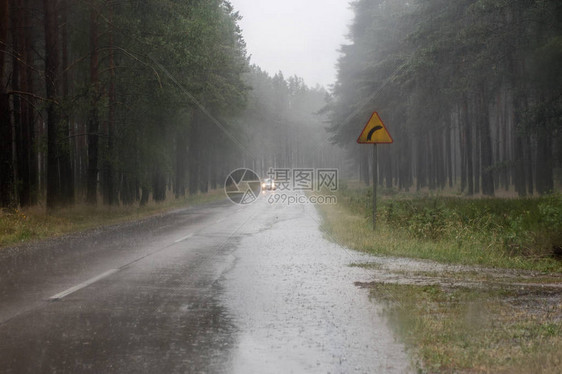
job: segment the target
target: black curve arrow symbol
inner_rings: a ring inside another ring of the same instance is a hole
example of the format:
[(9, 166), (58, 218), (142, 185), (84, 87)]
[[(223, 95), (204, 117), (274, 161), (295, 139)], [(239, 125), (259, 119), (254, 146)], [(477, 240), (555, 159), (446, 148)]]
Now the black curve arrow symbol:
[(383, 127), (379, 125), (380, 126), (376, 126), (368, 133), (367, 140), (370, 141), (372, 137), (375, 132), (381, 129), (383, 129)]

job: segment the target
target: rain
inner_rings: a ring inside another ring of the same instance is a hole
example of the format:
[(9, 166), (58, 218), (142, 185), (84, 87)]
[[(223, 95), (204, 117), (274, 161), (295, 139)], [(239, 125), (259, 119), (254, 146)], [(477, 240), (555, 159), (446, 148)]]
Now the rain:
[(505, 1), (501, 0), (160, 0), (136, 1), (0, 0), (0, 373), (340, 373), (561, 372), (562, 300), (562, 7), (558, 0)]

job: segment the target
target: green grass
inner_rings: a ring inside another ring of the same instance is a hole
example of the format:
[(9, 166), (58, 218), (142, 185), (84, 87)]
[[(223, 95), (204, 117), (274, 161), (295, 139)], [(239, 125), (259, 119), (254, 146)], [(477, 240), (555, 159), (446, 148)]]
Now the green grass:
[(541, 198), (513, 199), (485, 198), (471, 199), (456, 197), (431, 197), (394, 194), (390, 197), (385, 196), (378, 202), (377, 231), (372, 231), (370, 190), (363, 187), (349, 187), (345, 186), (338, 191), (338, 205), (322, 206), (321, 213), (324, 219), (323, 228), (337, 241), (351, 248), (377, 254), (409, 257), (435, 260), (439, 262), (555, 272), (562, 272), (562, 262), (558, 252), (562, 246), (562, 195), (553, 195)]
[[(384, 307), (383, 312), (398, 336), (408, 349), (416, 368), (423, 373), (562, 373), (562, 292), (557, 289), (540, 288), (543, 283), (560, 283), (562, 263), (557, 250), (562, 245), (562, 195), (525, 199), (467, 198), (399, 193), (385, 190), (378, 204), (377, 230), (372, 230), (370, 190), (361, 185), (344, 185), (338, 192), (338, 205), (321, 205), (319, 211), (323, 218), (322, 228), (329, 238), (347, 247), (372, 254), (434, 260), (443, 263), (541, 271), (531, 277), (509, 271), (509, 276), (503, 277), (478, 270), (449, 273), (426, 271), (413, 274), (411, 270), (393, 271), (394, 275), (404, 280), (411, 276), (425, 276), (427, 284), (485, 284), (483, 288), (449, 287), (430, 285), (377, 283), (361, 284), (369, 288), (373, 300)], [(353, 264), (377, 272), (389, 271), (376, 264)]]
[(142, 207), (137, 204), (129, 206), (107, 206), (99, 205), (95, 206), (80, 204), (58, 209), (48, 214), (44, 207), (36, 206), (20, 210), (6, 211), (0, 211), (0, 248), (24, 243), (30, 241), (55, 237), (70, 233), (108, 225), (141, 219), (166, 212), (171, 210), (212, 201), (216, 201), (225, 198), (223, 189), (218, 189), (205, 194), (200, 194), (180, 199), (170, 198), (163, 202), (157, 203), (151, 201)]
[(546, 299), (539, 298), (534, 301), (531, 309), (510, 302), (519, 296), (516, 291), (489, 291), (460, 288), (447, 289), (440, 286), (424, 286), (381, 284), (373, 284), (371, 288), (371, 294), (374, 299), (384, 305), (384, 314), (390, 321), (395, 331), (415, 358), (415, 364), (420, 372), (439, 373), (562, 373), (562, 320), (562, 303), (553, 304)]

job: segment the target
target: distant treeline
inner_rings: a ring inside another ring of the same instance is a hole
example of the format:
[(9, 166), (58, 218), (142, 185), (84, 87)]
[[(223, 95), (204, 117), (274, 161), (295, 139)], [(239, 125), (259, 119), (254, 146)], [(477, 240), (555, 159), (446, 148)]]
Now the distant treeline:
[(234, 120), (238, 128), (244, 129), (245, 143), (247, 147), (245, 166), (250, 167), (264, 177), (271, 168), (334, 168), (343, 169), (345, 160), (343, 150), (329, 142), (329, 135), (326, 130), (327, 117), (320, 113), (325, 106), (329, 96), (323, 87), (309, 88), (301, 78), (293, 76), (286, 79), (280, 71), (273, 78), (253, 65), (248, 83), (253, 88), (249, 93), (248, 104), (243, 113)]
[(160, 201), (173, 192), (177, 198), (221, 185), (232, 169), (244, 165), (265, 168), (292, 164), (310, 153), (305, 145), (293, 146), (288, 137), (299, 136), (302, 144), (309, 134), (306, 126), (316, 126), (319, 122), (306, 114), (322, 108), (325, 92), (320, 89), (311, 90), (298, 78), (285, 79), (281, 74), (271, 77), (250, 64), (238, 24), (240, 17), (227, 0), (78, 1), (64, 0), (0, 0), (0, 207), (26, 206), (45, 202), (48, 208), (84, 201), (91, 203), (120, 204), (146, 203), (150, 199)]
[(389, 187), (408, 189), (459, 187), (466, 194), (482, 193), (491, 196), (499, 189), (512, 189), (522, 196), (535, 193), (549, 193), (561, 185), (562, 157), (562, 2), (554, 0), (359, 0), (352, 2), (355, 18), (350, 30), (350, 45), (343, 45), (333, 100), (329, 106), (333, 141), (351, 149), (362, 179), (368, 182), (372, 147), (353, 145), (372, 111), (378, 111), (396, 142), (392, 145), (379, 146), (379, 180)]

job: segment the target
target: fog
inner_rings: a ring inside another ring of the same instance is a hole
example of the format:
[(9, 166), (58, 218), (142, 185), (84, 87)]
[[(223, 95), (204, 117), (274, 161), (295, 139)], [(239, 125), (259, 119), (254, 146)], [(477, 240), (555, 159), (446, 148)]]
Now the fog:
[(0, 153), (0, 206), (27, 206), (45, 202), (49, 208), (80, 202), (131, 205), (194, 194), (219, 187), (230, 170), (242, 166), (254, 167), (262, 173), (272, 167), (334, 167), (349, 177), (370, 182), (373, 147), (356, 145), (356, 139), (373, 112), (377, 110), (396, 143), (379, 147), (378, 179), (388, 188), (407, 191), (451, 189), (466, 194), (494, 195), (499, 190), (522, 196), (559, 189), (561, 164), (560, 43), (561, 19), (559, 1), (516, 3), (391, 0), (381, 1), (358, 0), (349, 5), (346, 1), (211, 1), (194, 4), (179, 1), (66, 3), (59, 6), (36, 0), (30, 0), (1, 14), (0, 111), (2, 118)]
[(252, 0), (231, 0), (232, 4), (242, 17), (239, 23), (247, 46), (248, 53), (251, 57), (251, 62), (272, 75), (281, 71), (287, 76), (297, 75), (305, 80), (306, 84), (312, 87), (319, 85), (327, 88), (336, 81), (336, 68), (339, 47), (346, 42), (346, 37), (353, 15), (347, 0), (310, 0), (306, 1), (292, 0), (281, 1), (267, 0), (256, 1)]
[[(82, 372), (187, 373), (336, 372), (403, 373), (427, 370), (524, 372), (526, 367), (560, 373), (560, 307), (562, 239), (562, 6), (561, 0), (146, 0), (140, 1), (0, 0), (0, 373)], [(357, 144), (364, 126), (367, 137), (387, 144)], [(391, 136), (378, 138), (384, 127)], [(370, 117), (378, 122), (365, 128)]]
[(552, 0), (543, 2), (447, 1), (407, 1), (403, 0), (373, 1), (361, 0), (354, 3), (355, 18), (350, 31), (350, 43), (343, 47), (338, 67), (338, 78), (330, 108), (331, 132), (335, 141), (348, 149), (360, 171), (360, 178), (367, 183), (370, 178), (371, 149), (354, 144), (358, 134), (373, 111), (377, 111), (395, 140), (394, 144), (379, 146), (379, 179), (388, 189), (411, 190), (451, 190), (469, 195), (480, 194), (492, 196), (497, 193), (522, 196), (548, 193), (560, 189), (562, 182), (562, 121), (561, 84), (559, 59), (562, 55), (560, 44), (562, 20), (560, 2)]

